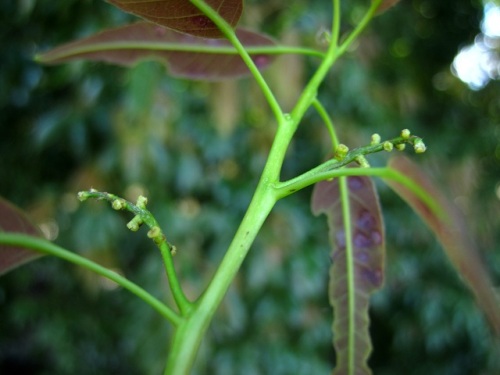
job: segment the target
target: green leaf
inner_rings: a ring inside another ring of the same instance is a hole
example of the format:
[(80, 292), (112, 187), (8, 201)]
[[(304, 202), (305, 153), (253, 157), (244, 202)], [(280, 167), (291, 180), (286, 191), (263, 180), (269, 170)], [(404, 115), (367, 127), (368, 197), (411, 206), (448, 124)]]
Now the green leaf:
[[(214, 23), (208, 18), (188, 0), (107, 0), (112, 4), (127, 12), (138, 16), (144, 19), (176, 31), (196, 36), (208, 38), (222, 38), (223, 35)], [(205, 0), (213, 9), (233, 27), (236, 26), (242, 13), (243, 5), (243, 0)]]
[(414, 185), (424, 190), (434, 201), (439, 210), (434, 209), (429, 204), (407, 187), (390, 179), (384, 180), (390, 187), (408, 203), (434, 233), (444, 249), (449, 259), (458, 272), (465, 280), (474, 293), (478, 303), (488, 318), (496, 334), (500, 337), (500, 304), (487, 270), (483, 263), (478, 250), (470, 235), (464, 218), (459, 209), (443, 194), (439, 190), (421, 168), (403, 156), (398, 156), (390, 160), (389, 167), (410, 179)]
[[(328, 218), (329, 234), (333, 249), (331, 257), (333, 262), (330, 271), (329, 298), (334, 311), (333, 339), (337, 357), (337, 364), (333, 374), (370, 374), (371, 370), (367, 367), (367, 361), (372, 349), (369, 333), (369, 319), (368, 312), (370, 295), (383, 285), (385, 249), (384, 237), (384, 227), (377, 193), (371, 179), (365, 176), (347, 177), (348, 204), (343, 205), (341, 200), (342, 190), (338, 179), (320, 182), (315, 185), (312, 198), (312, 210), (315, 215), (326, 214)], [(348, 208), (348, 215), (343, 215)]]
[[(216, 80), (239, 77), (250, 73), (247, 66), (228, 41), (220, 39), (207, 39), (180, 33), (147, 22), (140, 22), (134, 24), (107, 30), (89, 37), (63, 45), (47, 52), (36, 56), (37, 61), (48, 64), (54, 64), (83, 59), (85, 60), (100, 61), (126, 66), (130, 66), (141, 60), (152, 59), (159, 60), (168, 66), (172, 76), (203, 80)], [(245, 47), (269, 47), (276, 44), (268, 37), (248, 30), (239, 29), (236, 33)], [(258, 67), (264, 69), (273, 61), (274, 57), (267, 54), (255, 54), (251, 56)]]
[[(0, 197), (0, 232), (21, 233), (39, 237), (43, 237), (37, 226), (33, 224), (26, 214), (21, 210), (6, 200)], [(13, 269), (21, 265), (37, 258), (43, 255), (24, 248), (4, 245), (0, 244), (0, 275), (4, 274)]]

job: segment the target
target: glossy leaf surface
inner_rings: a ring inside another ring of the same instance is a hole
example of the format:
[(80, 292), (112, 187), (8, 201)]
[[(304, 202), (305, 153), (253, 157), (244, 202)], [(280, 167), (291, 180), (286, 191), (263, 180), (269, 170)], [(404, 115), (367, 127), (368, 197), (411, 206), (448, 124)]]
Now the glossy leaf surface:
[(388, 178), (385, 182), (398, 194), (402, 197), (423, 220), (434, 233), (444, 249), (451, 262), (458, 272), (466, 281), (474, 293), (478, 303), (487, 316), (497, 335), (500, 335), (500, 304), (487, 270), (481, 259), (479, 252), (469, 233), (463, 215), (455, 205), (441, 193), (428, 176), (422, 172), (421, 168), (403, 156), (392, 158), (388, 166), (409, 178), (416, 185), (422, 188), (437, 204), (439, 211), (434, 210), (425, 202), (407, 187)]
[[(2, 198), (0, 198), (0, 232), (20, 233), (35, 236), (41, 236), (41, 233), (36, 225), (32, 223), (25, 213), (9, 202)], [(4, 274), (12, 269), (41, 256), (41, 254), (27, 249), (9, 246), (0, 244), (0, 275)]]
[(330, 271), (329, 298), (334, 311), (333, 339), (337, 357), (337, 363), (333, 374), (370, 374), (371, 372), (366, 363), (372, 349), (369, 333), (369, 319), (368, 312), (370, 295), (383, 285), (385, 251), (383, 222), (377, 193), (370, 177), (347, 177), (347, 185), (349, 193), (349, 202), (351, 241), (347, 240), (338, 179), (317, 183), (314, 188), (312, 199), (312, 210), (315, 215), (323, 213), (328, 216), (329, 234), (333, 248), (331, 257), (333, 262)]
[[(214, 23), (199, 10), (188, 0), (109, 0), (107, 1), (125, 11), (162, 26), (184, 33), (196, 36), (208, 38), (221, 38), (223, 35)], [(242, 12), (243, 6), (243, 0), (205, 0), (206, 3), (216, 10), (218, 14), (228, 22), (231, 26), (235, 27), (238, 22)]]
[[(146, 22), (138, 23), (108, 30), (80, 40), (66, 44), (37, 56), (39, 62), (50, 64), (54, 64), (83, 59), (85, 60), (100, 61), (126, 66), (130, 66), (141, 60), (153, 59), (161, 61), (168, 66), (171, 74), (177, 77), (204, 80), (217, 80), (237, 77), (250, 73), (246, 65), (228, 41), (220, 39), (206, 39), (180, 33)], [(247, 47), (268, 47), (275, 44), (271, 39), (263, 35), (250, 31), (241, 29), (237, 30), (237, 34), (243, 44)], [(257, 66), (262, 69), (268, 66), (274, 59), (271, 55), (258, 54), (252, 56)]]

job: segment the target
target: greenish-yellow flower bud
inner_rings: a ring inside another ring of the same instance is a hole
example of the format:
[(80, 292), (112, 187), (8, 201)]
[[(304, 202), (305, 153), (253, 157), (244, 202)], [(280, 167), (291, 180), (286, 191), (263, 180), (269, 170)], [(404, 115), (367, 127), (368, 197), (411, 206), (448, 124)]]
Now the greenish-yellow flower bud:
[(381, 140), (381, 136), (377, 133), (373, 133), (375, 134), (372, 134), (371, 139), (371, 143), (369, 143), (373, 146), (374, 145), (380, 144)]
[(336, 149), (334, 154), (334, 158), (339, 161), (343, 160), (346, 156), (349, 151), (349, 149), (346, 145), (342, 144), (339, 144)]
[(160, 228), (157, 226), (153, 226), (148, 232), (147, 234), (148, 238), (157, 238), (155, 237), (161, 236), (162, 233)]
[(360, 167), (365, 168), (370, 168), (370, 165), (368, 161), (364, 155), (360, 155), (356, 157), (355, 160), (360, 166)]
[(416, 153), (423, 153), (426, 151), (426, 147), (422, 139), (419, 138), (415, 140), (414, 145), (414, 149)]
[(386, 141), (383, 143), (383, 147), (385, 151), (390, 152), (392, 151), (394, 146), (393, 143), (389, 142), (390, 141)]
[(126, 203), (124, 199), (119, 198), (114, 200), (113, 200), (112, 204), (112, 208), (116, 210), (121, 210), (125, 208), (126, 207)]
[(406, 145), (403, 143), (398, 143), (400, 144), (396, 144), (395, 147), (397, 150), (402, 151), (405, 149)]
[(137, 215), (128, 223), (127, 224), (127, 228), (132, 231), (138, 231), (143, 222), (139, 215), (138, 217)]
[(141, 195), (139, 195), (139, 197), (137, 199), (137, 204), (136, 202), (137, 207), (142, 208), (140, 209), (145, 209), (148, 202), (148, 199), (145, 197)]
[(411, 135), (411, 133), (409, 129), (403, 129), (401, 132), (401, 137), (405, 139), (409, 139)]

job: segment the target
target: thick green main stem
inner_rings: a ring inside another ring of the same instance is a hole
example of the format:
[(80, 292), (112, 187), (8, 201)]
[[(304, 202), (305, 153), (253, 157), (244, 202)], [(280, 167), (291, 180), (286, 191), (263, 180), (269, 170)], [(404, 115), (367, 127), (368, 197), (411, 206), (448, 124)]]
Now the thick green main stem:
[(201, 341), (216, 310), (224, 297), (259, 231), (270, 212), (279, 198), (275, 188), (279, 180), (279, 174), (287, 147), (293, 135), (295, 128), (292, 123), (285, 121), (278, 128), (277, 133), (263, 172), (249, 207), (231, 244), (209, 286), (197, 302), (193, 310), (184, 322), (180, 324), (176, 331), (165, 374), (172, 375), (188, 374), (193, 363)]
[[(203, 337), (215, 312), (223, 299), (259, 231), (278, 199), (286, 195), (276, 189), (279, 185), (279, 178), (286, 151), (297, 128), (306, 111), (316, 99), (317, 89), (336, 60), (348, 47), (365, 26), (381, 0), (375, 0), (366, 16), (345, 42), (339, 47), (337, 39), (331, 45), (319, 68), (311, 79), (290, 115), (285, 115), (282, 111), (273, 94), (249, 55), (227, 23), (209, 6), (202, 0), (190, 0), (195, 5), (219, 27), (237, 50), (249, 68), (264, 94), (278, 122), (278, 129), (263, 172), (249, 207), (227, 252), (208, 287), (187, 316), (186, 315), (176, 331), (164, 375), (179, 375), (188, 374), (193, 364)], [(340, 16), (336, 15), (333, 29), (336, 39), (338, 36)], [(335, 1), (334, 11), (339, 12), (339, 2)]]

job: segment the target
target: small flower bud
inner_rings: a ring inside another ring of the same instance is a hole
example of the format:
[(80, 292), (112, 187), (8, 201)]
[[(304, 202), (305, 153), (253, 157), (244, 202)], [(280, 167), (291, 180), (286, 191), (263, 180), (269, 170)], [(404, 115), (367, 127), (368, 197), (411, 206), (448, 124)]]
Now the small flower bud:
[(141, 195), (139, 195), (139, 197), (137, 199), (137, 204), (136, 202), (137, 207), (142, 208), (140, 209), (145, 209), (148, 201), (147, 198)]
[(416, 153), (423, 153), (426, 151), (426, 147), (422, 139), (421, 138), (417, 138), (414, 143), (414, 149)]
[(336, 149), (334, 154), (334, 158), (339, 161), (343, 160), (346, 156), (349, 151), (349, 149), (346, 145), (342, 144), (339, 144)]
[(161, 236), (162, 233), (160, 228), (157, 226), (153, 226), (148, 232), (147, 234), (148, 238), (157, 238), (155, 237)]
[(138, 217), (137, 215), (128, 223), (127, 224), (127, 228), (132, 231), (138, 231), (143, 222), (139, 215)]
[(370, 166), (369, 162), (368, 161), (364, 155), (360, 155), (356, 157), (355, 160), (360, 166), (360, 167), (365, 168), (369, 168)]
[(411, 133), (409, 129), (403, 129), (401, 132), (401, 137), (404, 139), (409, 139), (411, 135)]
[(113, 200), (112, 204), (112, 208), (116, 210), (121, 210), (125, 208), (126, 207), (126, 203), (124, 199), (119, 198), (114, 200)]
[(383, 147), (385, 151), (390, 152), (392, 151), (394, 146), (393, 143), (389, 142), (390, 141), (386, 141), (383, 143)]
[(177, 250), (176, 246), (169, 243), (168, 246), (169, 244), (171, 255), (174, 256), (175, 256), (177, 252)]
[(77, 197), (78, 200), (82, 202), (86, 201), (89, 197), (88, 192), (82, 191), (80, 192), (78, 192)]
[(379, 144), (381, 141), (381, 137), (378, 133), (374, 133), (373, 135), (372, 133), (371, 139), (371, 143), (369, 144), (373, 145), (371, 146)]
[(395, 147), (397, 150), (402, 151), (405, 149), (406, 145), (403, 143), (398, 143), (400, 144), (396, 144)]

